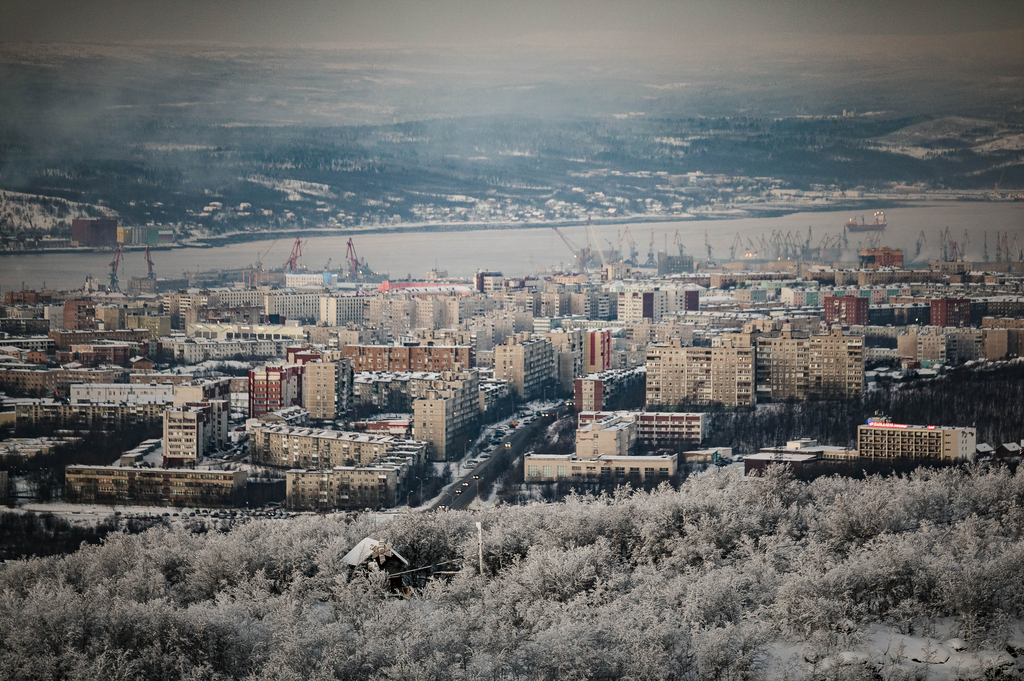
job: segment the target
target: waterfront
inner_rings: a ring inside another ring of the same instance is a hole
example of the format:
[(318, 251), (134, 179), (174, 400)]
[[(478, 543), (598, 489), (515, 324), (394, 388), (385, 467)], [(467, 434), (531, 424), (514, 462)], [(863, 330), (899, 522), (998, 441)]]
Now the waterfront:
[[(353, 233), (358, 254), (376, 271), (388, 273), (391, 278), (422, 277), (427, 270), (436, 266), (454, 276), (470, 276), (478, 269), (497, 269), (512, 277), (531, 274), (544, 267), (570, 263), (572, 255), (551, 227), (527, 226), (517, 228), (456, 231), (403, 231), (391, 233)], [(1015, 234), (1024, 242), (1024, 202), (945, 202), (885, 210), (889, 225), (880, 244), (905, 249), (908, 259), (914, 255), (914, 243), (923, 230), (927, 240), (920, 258), (936, 258), (939, 252), (939, 232), (948, 225), (953, 239), (960, 241), (966, 228), (970, 238), (966, 258), (981, 261), (984, 235), (987, 231), (989, 258), (995, 260), (995, 232), (1009, 231), (1011, 243)], [(653, 229), (655, 249), (676, 252), (672, 242), (677, 229), (688, 254), (700, 259), (705, 255), (704, 234), (707, 229), (716, 259), (728, 258), (730, 245), (738, 232), (744, 244), (774, 231), (792, 232), (803, 241), (810, 225), (814, 246), (827, 234), (838, 235), (852, 214), (846, 211), (800, 212), (781, 217), (723, 219), (629, 224), (642, 263), (646, 259)], [(46, 253), (3, 256), (0, 260), (0, 287), (5, 290), (43, 287), (80, 288), (89, 274), (104, 282), (108, 276), (112, 253)], [(279, 267), (288, 257), (292, 241), (285, 237), (278, 240), (254, 241), (212, 248), (184, 248), (154, 253), (156, 276), (176, 279), (186, 271), (243, 268), (255, 263), (261, 253), (265, 267)], [(300, 263), (312, 271), (321, 270), (329, 261), (336, 272), (345, 266), (347, 235), (310, 237)], [(141, 252), (126, 253), (119, 276), (123, 282), (146, 273), (146, 265)], [(609, 248), (626, 224), (592, 226), (602, 248)], [(559, 228), (578, 246), (586, 243), (584, 226)], [(855, 248), (868, 234), (850, 234), (847, 259), (855, 258)]]

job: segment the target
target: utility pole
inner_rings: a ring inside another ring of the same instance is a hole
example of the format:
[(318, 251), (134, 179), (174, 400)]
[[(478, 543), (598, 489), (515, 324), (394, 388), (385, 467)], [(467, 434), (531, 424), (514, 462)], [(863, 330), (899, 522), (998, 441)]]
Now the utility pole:
[(478, 551), (479, 567), (480, 575), (483, 576), (483, 569), (482, 546), (482, 526), (480, 522), (476, 522), (476, 526), (478, 531)]

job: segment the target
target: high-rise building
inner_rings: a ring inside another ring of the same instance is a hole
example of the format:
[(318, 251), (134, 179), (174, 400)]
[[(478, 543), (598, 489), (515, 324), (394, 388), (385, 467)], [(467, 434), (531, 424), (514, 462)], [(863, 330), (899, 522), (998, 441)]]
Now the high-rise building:
[(971, 301), (967, 298), (946, 298), (944, 299), (934, 299), (930, 301), (931, 313), (931, 325), (941, 327), (966, 327), (971, 325)]
[(823, 321), (827, 324), (838, 324), (846, 326), (853, 325), (868, 325), (869, 300), (863, 297), (855, 296), (843, 296), (841, 297), (825, 297), (823, 303)]
[(333, 420), (346, 413), (352, 407), (353, 373), (351, 360), (340, 358), (335, 361), (320, 359), (304, 363), (303, 390), (303, 401), (305, 409), (309, 411), (311, 419)]
[(665, 291), (655, 290), (653, 291), (628, 291), (620, 292), (618, 296), (618, 320), (622, 322), (639, 322), (647, 319), (658, 323), (668, 311), (668, 296)]
[(684, 347), (678, 339), (649, 345), (647, 353), (647, 408), (676, 405), (689, 402), (705, 404), (718, 403), (728, 406), (748, 406), (754, 404), (754, 348), (723, 340), (721, 347)]
[(430, 443), (430, 455), (433, 460), (442, 461), (461, 457), (465, 452), (465, 445), (478, 434), (480, 411), (479, 376), (475, 370), (462, 372), (442, 372), (437, 380), (431, 382), (431, 389), (413, 402), (413, 434), (415, 438)]
[(767, 400), (804, 400), (818, 398), (855, 398), (863, 393), (864, 357), (863, 337), (857, 336), (844, 336), (838, 327), (824, 335), (802, 336), (786, 328), (779, 335), (762, 335), (756, 339), (756, 388), (758, 397)]
[(304, 367), (297, 365), (267, 365), (249, 371), (249, 418), (256, 418), (266, 413), (302, 404), (302, 379)]
[(494, 379), (508, 381), (516, 398), (523, 400), (530, 400), (542, 395), (545, 389), (555, 381), (556, 366), (554, 348), (549, 340), (538, 338), (532, 338), (527, 333), (506, 338), (505, 344), (494, 347)]

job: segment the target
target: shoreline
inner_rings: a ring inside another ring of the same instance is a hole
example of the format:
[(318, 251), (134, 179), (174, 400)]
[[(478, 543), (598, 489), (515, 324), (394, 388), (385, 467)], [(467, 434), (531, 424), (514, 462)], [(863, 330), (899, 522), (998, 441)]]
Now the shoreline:
[[(442, 233), (488, 231), (508, 231), (526, 229), (545, 229), (583, 226), (587, 224), (586, 219), (536, 222), (470, 222), (448, 223), (406, 223), (368, 228), (304, 228), (255, 232), (245, 232), (197, 238), (193, 244), (181, 246), (185, 248), (201, 248), (220, 247), (235, 244), (288, 238), (341, 237), (363, 235), (422, 233)], [(716, 216), (714, 211), (703, 214), (669, 215), (646, 216), (642, 215), (593, 219), (593, 226), (626, 225), (652, 223), (681, 223), (722, 222), (741, 219), (755, 219), (783, 217), (800, 213), (815, 213), (839, 211), (844, 209), (863, 210), (870, 208), (877, 210), (931, 203), (932, 202), (887, 200), (864, 202), (846, 202), (828, 205), (811, 205), (804, 207), (771, 208), (762, 210), (738, 209), (723, 210)], [(736, 210), (744, 212), (736, 215)]]

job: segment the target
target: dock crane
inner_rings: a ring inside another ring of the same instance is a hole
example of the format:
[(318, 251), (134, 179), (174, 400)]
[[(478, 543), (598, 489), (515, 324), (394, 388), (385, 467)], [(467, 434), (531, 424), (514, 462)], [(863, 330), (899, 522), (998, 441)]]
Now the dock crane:
[(988, 263), (989, 261), (989, 256), (987, 234), (987, 229), (983, 234), (983, 262)]
[(915, 259), (920, 256), (921, 251), (923, 246), (926, 242), (926, 237), (925, 233), (922, 229), (919, 235), (915, 244)]
[(632, 265), (637, 265), (637, 259), (638, 253), (637, 248), (637, 244), (630, 231), (627, 225), (623, 233), (629, 247), (629, 258), (625, 261)]
[(294, 272), (298, 266), (298, 260), (302, 255), (302, 251), (304, 244), (300, 237), (296, 237), (289, 257), (285, 262), (283, 267), (288, 269), (289, 272)]
[(944, 230), (940, 230), (940, 243), (941, 261), (948, 262), (950, 259), (949, 243), (950, 243), (949, 227), (947, 226)]
[[(1007, 249), (1008, 256), (1006, 257), (1008, 262), (1013, 255), (1017, 256), (1017, 262), (1024, 262), (1024, 248), (1020, 244), (1018, 235), (1015, 234), (1012, 245), (1012, 249)], [(1007, 237), (1007, 232), (1004, 236), (1004, 244)]]
[(572, 252), (577, 262), (578, 270), (580, 272), (584, 271), (586, 259), (586, 253), (585, 249), (579, 249), (556, 227), (551, 227)]
[[(600, 247), (600, 242), (593, 228), (592, 222), (588, 221), (588, 227), (590, 231), (590, 235), (594, 236), (594, 243), (603, 268), (606, 264), (607, 266), (606, 257), (603, 251)], [(587, 248), (588, 254), (592, 253), (589, 235), (587, 241)]]
[(121, 243), (116, 247), (114, 258), (110, 264), (111, 269), (110, 278), (109, 289), (111, 292), (120, 291), (117, 272), (123, 256), (123, 249)]
[(730, 261), (735, 261), (737, 249), (742, 249), (742, 241), (740, 235), (737, 233), (730, 247)]
[(996, 246), (996, 262), (1002, 262), (1003, 251), (1001, 237), (999, 232), (997, 229), (995, 238)]
[(150, 279), (154, 279), (153, 262), (151, 257), (150, 250), (149, 246), (147, 245), (144, 253), (145, 261), (147, 264), (148, 273), (147, 276)]
[(347, 250), (346, 257), (349, 262), (349, 274), (352, 279), (357, 279), (359, 272), (359, 261), (353, 240), (350, 237), (347, 243)]
[(275, 239), (272, 243), (262, 254), (258, 251), (255, 265), (255, 269), (259, 270), (263, 270), (263, 265), (262, 261), (269, 253), (279, 240), (280, 239)]
[(707, 261), (712, 263), (712, 247), (710, 243), (708, 232), (709, 231), (705, 230), (705, 245), (707, 252)]
[(652, 228), (651, 233), (651, 237), (649, 247), (649, 251), (647, 260), (644, 267), (656, 267), (657, 263), (655, 259), (655, 242), (654, 231)]
[(680, 233), (678, 229), (676, 229), (673, 241), (674, 245), (676, 245), (678, 249), (678, 255), (682, 257), (685, 253), (685, 248)]

